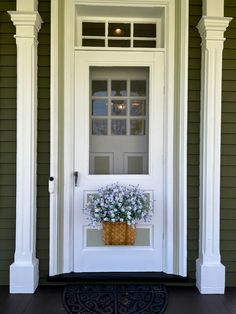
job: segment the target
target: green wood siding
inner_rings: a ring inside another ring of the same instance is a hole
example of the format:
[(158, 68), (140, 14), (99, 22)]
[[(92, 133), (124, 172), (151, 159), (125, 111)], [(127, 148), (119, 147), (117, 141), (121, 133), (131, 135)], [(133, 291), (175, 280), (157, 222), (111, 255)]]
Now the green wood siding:
[(15, 10), (15, 1), (1, 1), (0, 4), (0, 284), (9, 284), (9, 266), (13, 260), (15, 244), (15, 217), (16, 173), (16, 49), (15, 40), (13, 36), (15, 33), (15, 28), (10, 20), (10, 17), (5, 10)]
[(188, 249), (188, 275), (191, 280), (195, 280), (195, 262), (198, 256), (199, 221), (199, 142), (200, 120), (200, 79), (201, 57), (201, 50), (200, 46), (201, 40), (196, 26), (201, 18), (202, 12), (202, 7), (201, 0), (190, 0), (189, 15), (190, 26), (189, 27), (189, 69), (188, 73), (189, 77), (188, 104), (188, 159), (187, 163), (188, 177), (187, 199), (188, 203), (188, 221), (187, 219), (188, 227), (188, 239), (187, 243)]
[(37, 256), (39, 259), (39, 265), (40, 283), (46, 282), (48, 274), (49, 264), (49, 204), (48, 181), (50, 170), (50, 93), (50, 0), (39, 0), (39, 12), (44, 22), (39, 33), (38, 60), (38, 140), (38, 167), (37, 171), (38, 177), (37, 204)]
[(221, 159), (222, 163), (221, 168), (221, 252), (222, 262), (226, 267), (226, 282), (228, 286), (236, 286), (236, 4), (235, 0), (225, 0), (225, 16), (234, 17), (225, 33), (226, 40), (223, 55), (223, 80), (222, 103), (222, 136)]

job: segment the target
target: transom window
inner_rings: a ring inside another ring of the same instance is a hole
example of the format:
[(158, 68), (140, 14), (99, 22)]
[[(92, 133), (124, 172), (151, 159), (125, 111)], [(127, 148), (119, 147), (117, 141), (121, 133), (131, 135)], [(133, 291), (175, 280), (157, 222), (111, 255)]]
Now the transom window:
[(147, 22), (137, 21), (121, 21), (123, 22), (115, 21), (82, 21), (82, 46), (87, 47), (116, 47), (139, 48), (156, 48), (160, 46), (160, 31), (158, 28), (156, 21)]

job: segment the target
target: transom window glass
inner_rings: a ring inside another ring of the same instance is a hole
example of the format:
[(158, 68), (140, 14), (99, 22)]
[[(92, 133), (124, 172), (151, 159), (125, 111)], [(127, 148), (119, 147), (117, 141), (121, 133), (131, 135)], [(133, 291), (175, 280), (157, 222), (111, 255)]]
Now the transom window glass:
[(87, 47), (107, 47), (148, 48), (157, 48), (159, 45), (160, 38), (158, 38), (157, 33), (157, 23), (154, 21), (150, 22), (114, 22), (106, 21), (102, 22), (92, 21), (82, 21), (82, 46)]
[(148, 150), (148, 68), (112, 67), (91, 67), (90, 74), (90, 170), (90, 174), (146, 174), (148, 170), (147, 158)]

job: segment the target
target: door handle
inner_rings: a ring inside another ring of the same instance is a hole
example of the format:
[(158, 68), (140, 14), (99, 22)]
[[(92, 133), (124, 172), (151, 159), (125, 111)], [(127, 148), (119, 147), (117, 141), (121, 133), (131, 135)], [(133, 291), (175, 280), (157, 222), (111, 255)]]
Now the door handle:
[(75, 171), (74, 174), (74, 179), (75, 187), (79, 186), (78, 185), (78, 175), (79, 175), (78, 171)]

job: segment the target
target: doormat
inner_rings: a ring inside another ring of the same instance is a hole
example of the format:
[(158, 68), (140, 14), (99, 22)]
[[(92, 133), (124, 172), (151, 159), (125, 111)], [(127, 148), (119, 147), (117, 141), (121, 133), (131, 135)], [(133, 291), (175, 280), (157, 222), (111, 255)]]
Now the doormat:
[(166, 288), (164, 285), (156, 284), (79, 284), (75, 285), (69, 285), (65, 287), (63, 294), (63, 304), (68, 313), (73, 314), (141, 314), (164, 313), (168, 300), (168, 296)]

